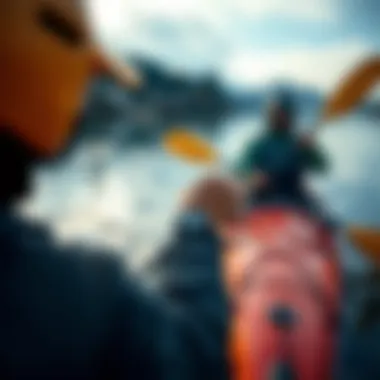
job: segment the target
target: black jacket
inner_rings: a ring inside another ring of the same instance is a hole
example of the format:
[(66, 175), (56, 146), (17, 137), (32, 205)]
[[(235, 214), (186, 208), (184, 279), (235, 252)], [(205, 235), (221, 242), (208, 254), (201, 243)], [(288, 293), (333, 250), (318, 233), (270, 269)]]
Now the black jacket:
[(178, 227), (172, 242), (160, 253), (155, 272), (162, 280), (156, 293), (146, 290), (132, 279), (132, 275), (126, 272), (125, 267), (112, 255), (81, 252), (58, 248), (44, 231), (20, 221), (6, 212), (0, 212), (0, 379), (152, 379), (156, 380), (197, 379), (225, 379), (228, 374), (225, 353), (225, 342), (227, 326), (227, 306), (219, 270), (219, 244), (211, 229), (206, 226), (196, 230), (183, 226)]

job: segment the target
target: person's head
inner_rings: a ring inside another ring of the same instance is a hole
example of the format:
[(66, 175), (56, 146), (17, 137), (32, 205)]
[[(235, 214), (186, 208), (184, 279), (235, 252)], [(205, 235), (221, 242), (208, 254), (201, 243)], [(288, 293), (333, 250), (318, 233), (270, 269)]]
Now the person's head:
[(271, 93), (267, 101), (267, 115), (268, 125), (271, 130), (278, 131), (291, 131), (293, 127), (294, 123), (295, 106), (294, 101), (294, 97), (289, 91), (279, 88), (275, 88)]
[[(98, 70), (110, 71), (112, 64), (98, 50), (91, 38), (80, 0), (0, 0), (0, 148), (2, 148), (0, 170), (7, 166), (11, 170), (21, 170), (33, 158), (49, 158), (57, 154), (63, 147), (71, 134), (80, 114), (89, 82)], [(127, 82), (129, 73), (123, 74), (121, 67), (117, 65), (117, 76), (124, 76)], [(18, 163), (17, 167), (12, 167), (14, 161), (21, 161), (21, 156), (25, 164)], [(10, 147), (4, 151), (4, 145)]]

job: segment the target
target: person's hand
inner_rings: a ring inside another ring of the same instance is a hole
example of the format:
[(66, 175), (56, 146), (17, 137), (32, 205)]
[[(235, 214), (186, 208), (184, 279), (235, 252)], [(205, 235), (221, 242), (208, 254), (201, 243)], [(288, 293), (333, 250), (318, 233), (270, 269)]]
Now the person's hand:
[(244, 209), (244, 193), (238, 183), (230, 179), (213, 177), (201, 180), (189, 189), (182, 203), (182, 208), (184, 211), (191, 210), (199, 210), (204, 212), (214, 225), (217, 231), (224, 235), (224, 231), (228, 230), (228, 226), (235, 222), (239, 217)]

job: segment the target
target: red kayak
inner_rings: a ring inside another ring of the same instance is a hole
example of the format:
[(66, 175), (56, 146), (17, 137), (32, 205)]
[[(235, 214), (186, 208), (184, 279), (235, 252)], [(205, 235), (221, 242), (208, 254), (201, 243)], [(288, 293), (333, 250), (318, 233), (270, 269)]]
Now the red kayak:
[(231, 358), (232, 380), (332, 380), (337, 338), (338, 317), (340, 298), (340, 275), (332, 233), (318, 221), (301, 212), (279, 207), (266, 207), (253, 211), (234, 232), (225, 256), (226, 281), (233, 300), (234, 309), (231, 336)]

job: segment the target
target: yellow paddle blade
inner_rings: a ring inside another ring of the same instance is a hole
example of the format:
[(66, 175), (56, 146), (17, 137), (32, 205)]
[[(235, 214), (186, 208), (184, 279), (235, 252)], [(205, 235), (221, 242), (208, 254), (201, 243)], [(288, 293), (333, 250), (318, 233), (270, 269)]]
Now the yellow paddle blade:
[(163, 143), (166, 150), (172, 154), (189, 162), (200, 164), (212, 164), (218, 162), (218, 154), (211, 144), (195, 134), (182, 129), (178, 129), (168, 133), (164, 136)]
[(380, 266), (380, 229), (376, 229), (361, 227), (350, 227), (348, 230), (348, 235), (353, 244), (357, 247), (372, 261), (376, 264)]
[(347, 112), (359, 104), (374, 86), (380, 82), (380, 56), (376, 56), (368, 59), (357, 67), (348, 75), (344, 78), (336, 90), (332, 95), (325, 106), (323, 117), (325, 121), (338, 117)]

